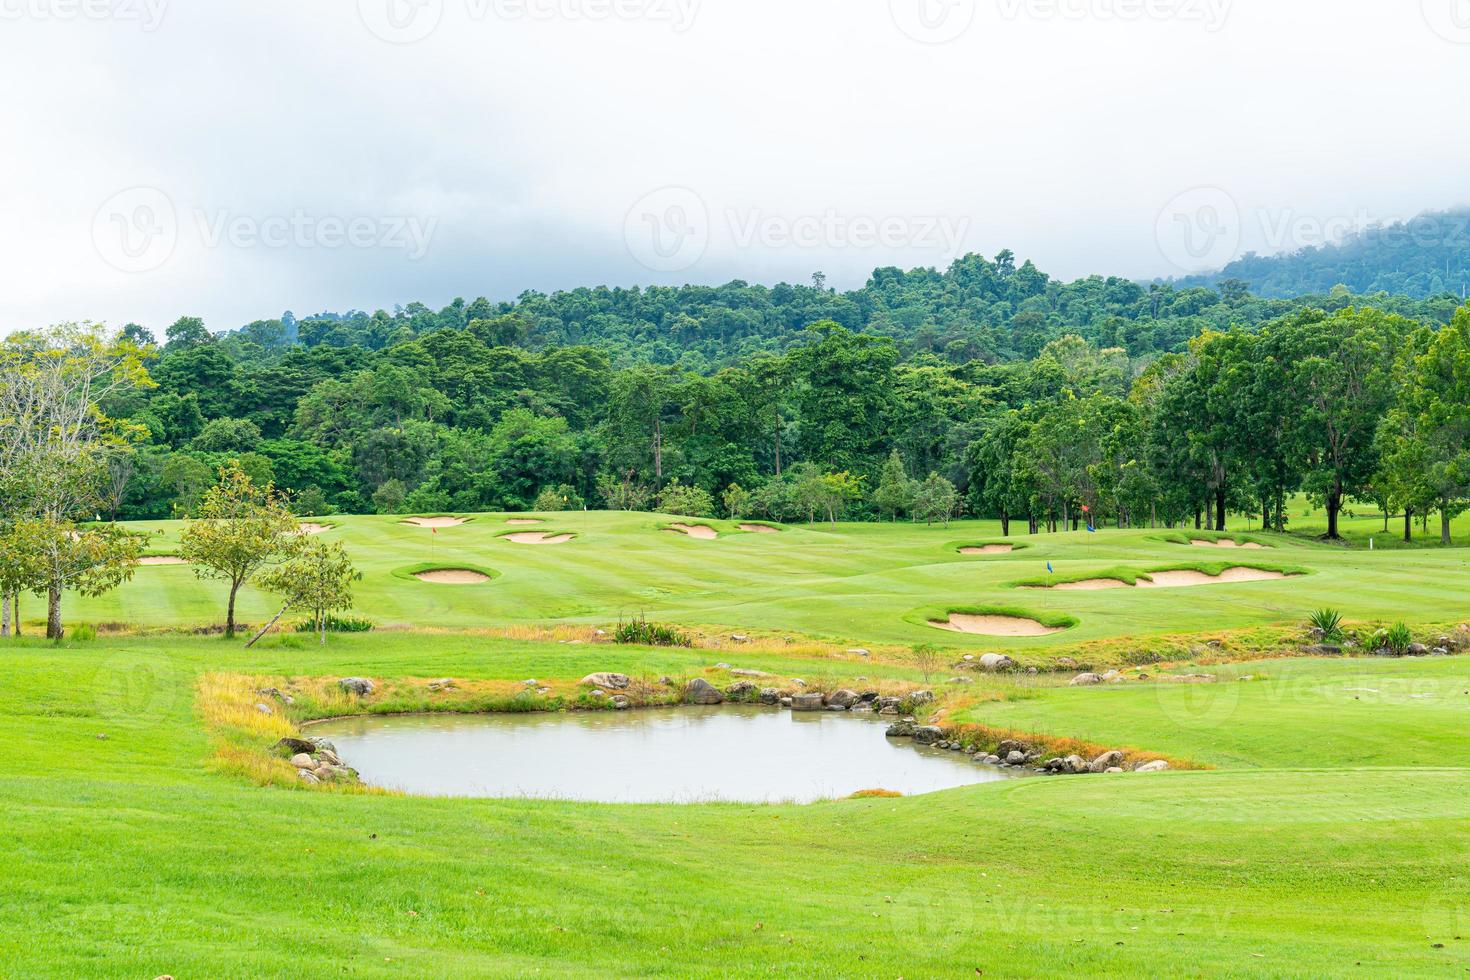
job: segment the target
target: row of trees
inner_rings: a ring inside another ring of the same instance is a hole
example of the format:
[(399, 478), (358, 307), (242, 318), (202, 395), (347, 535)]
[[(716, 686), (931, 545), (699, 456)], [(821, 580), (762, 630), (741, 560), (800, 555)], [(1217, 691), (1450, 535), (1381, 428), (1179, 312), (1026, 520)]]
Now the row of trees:
[[(109, 416), (102, 406), (155, 386), (144, 365), (149, 353), (129, 337), (113, 337), (97, 325), (69, 324), (44, 331), (16, 333), (0, 342), (0, 584), (0, 636), (19, 630), (19, 599), (28, 592), (47, 597), (47, 638), (63, 637), (62, 600), (67, 591), (97, 596), (130, 579), (147, 544), (146, 536), (101, 520), (96, 511), (104, 506), (120, 465), (145, 435), (137, 424)], [(271, 486), (257, 487), (236, 462), (221, 470), (219, 484), (202, 493), (197, 516), (182, 533), (182, 553), (201, 576), (228, 579), (227, 633), (233, 636), (235, 599), (244, 583), (267, 568), (262, 584), (286, 598), (284, 607), (311, 610), (320, 629), (328, 612), (350, 605), (355, 574), (340, 547), (306, 543), (300, 535), (297, 520)]]

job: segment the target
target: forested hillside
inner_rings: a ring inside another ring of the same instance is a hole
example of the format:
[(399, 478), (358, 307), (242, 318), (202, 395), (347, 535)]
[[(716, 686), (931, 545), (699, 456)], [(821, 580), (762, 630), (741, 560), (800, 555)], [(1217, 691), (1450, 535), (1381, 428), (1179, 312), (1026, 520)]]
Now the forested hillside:
[[(1062, 285), (1003, 254), (993, 262), (972, 255), (946, 272), (879, 270), (864, 290), (841, 295), (818, 285), (586, 291), (524, 296), (512, 305), (457, 301), (438, 313), (415, 305), (395, 313), (260, 322), (223, 337), (187, 316), (170, 326), (146, 363), (156, 385), (105, 407), (135, 424), (134, 449), (115, 460), (113, 502), (120, 518), (159, 518), (188, 513), (230, 458), (292, 493), (302, 513), (472, 511), (591, 506), (765, 515), (777, 519), (903, 516), (942, 520), (962, 509), (1039, 526), (1076, 521), (1083, 506), (1097, 519), (1142, 523), (1190, 521), (1219, 525), (1228, 509), (1247, 508), (1280, 525), (1285, 494), (1308, 489), (1335, 512), (1346, 496), (1371, 496), (1390, 508), (1457, 512), (1467, 492), (1465, 351), (1470, 312), (1455, 313), (1454, 298), (1353, 297), (1344, 290), (1285, 302), (1254, 298), (1237, 282), (1185, 289), (1098, 278)], [(147, 345), (152, 335), (132, 325), (127, 335)]]
[(1187, 278), (1176, 284), (1182, 287), (1214, 286), (1230, 279), (1248, 282), (1256, 295), (1279, 299), (1329, 291), (1340, 285), (1358, 294), (1388, 293), (1422, 299), (1447, 293), (1461, 298), (1470, 293), (1470, 208), (1437, 213), (1427, 213), (1409, 221), (1362, 229), (1340, 242), (1302, 249), (1283, 255), (1247, 255), (1211, 275)]

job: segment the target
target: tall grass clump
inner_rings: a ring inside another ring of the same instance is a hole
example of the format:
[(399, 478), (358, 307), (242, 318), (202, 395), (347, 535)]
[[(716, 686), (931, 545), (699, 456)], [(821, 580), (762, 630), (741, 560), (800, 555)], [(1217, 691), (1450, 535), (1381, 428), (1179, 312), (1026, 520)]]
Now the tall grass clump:
[(1338, 611), (1331, 608), (1323, 608), (1310, 615), (1310, 625), (1320, 633), (1324, 641), (1337, 644), (1345, 639), (1345, 634), (1343, 628), (1343, 615)]
[(693, 640), (691, 636), (671, 626), (650, 622), (644, 615), (633, 620), (619, 623), (614, 634), (615, 641), (620, 644), (675, 647), (693, 647)]

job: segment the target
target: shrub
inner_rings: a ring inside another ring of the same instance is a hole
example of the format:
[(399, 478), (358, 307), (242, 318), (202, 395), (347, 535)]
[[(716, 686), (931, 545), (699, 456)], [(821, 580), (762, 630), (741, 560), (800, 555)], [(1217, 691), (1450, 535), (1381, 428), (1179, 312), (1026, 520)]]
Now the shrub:
[(88, 624), (83, 624), (72, 628), (70, 632), (70, 637), (73, 641), (82, 642), (87, 642), (96, 641), (98, 634), (96, 628)]
[(1401, 657), (1408, 654), (1410, 646), (1413, 642), (1413, 636), (1409, 627), (1402, 622), (1398, 622), (1388, 629), (1379, 631), (1379, 641), (1384, 649), (1394, 656)]
[[(364, 633), (374, 630), (374, 624), (368, 620), (352, 617), (339, 617), (329, 614), (325, 619), (325, 628), (326, 632), (343, 633)], [(313, 633), (317, 626), (313, 620), (305, 620), (295, 625), (296, 633)]]
[(1324, 608), (1313, 613), (1310, 617), (1311, 626), (1320, 632), (1324, 640), (1331, 643), (1339, 643), (1346, 637), (1343, 628), (1343, 617), (1336, 609)]
[(676, 478), (658, 495), (658, 505), (660, 512), (673, 515), (692, 517), (712, 517), (714, 513), (714, 502), (710, 493), (701, 488), (693, 486), (684, 486)]
[(639, 618), (626, 622), (620, 622), (614, 634), (615, 643), (624, 644), (632, 644), (652, 646), (667, 646), (690, 647), (694, 644), (691, 637), (673, 627), (651, 622), (641, 615)]
[(568, 485), (563, 484), (555, 487), (548, 486), (542, 489), (535, 500), (533, 508), (535, 512), (544, 513), (550, 513), (583, 509), (584, 501), (574, 488)]

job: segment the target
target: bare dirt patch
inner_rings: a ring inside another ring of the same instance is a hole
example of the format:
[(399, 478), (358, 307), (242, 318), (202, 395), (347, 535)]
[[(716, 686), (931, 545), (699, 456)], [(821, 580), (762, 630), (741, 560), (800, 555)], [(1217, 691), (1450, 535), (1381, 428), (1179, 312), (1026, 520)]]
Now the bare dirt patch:
[(188, 564), (185, 560), (176, 556), (148, 556), (139, 558), (138, 565), (143, 566), (175, 566)]
[(574, 539), (574, 534), (562, 534), (552, 535), (545, 532), (519, 532), (503, 536), (504, 539), (516, 544), (537, 545), (557, 545), (567, 543)]
[(302, 536), (312, 536), (321, 534), (334, 529), (332, 526), (311, 522), (305, 522), (298, 525), (297, 535)]
[(1009, 544), (994, 544), (990, 545), (964, 547), (959, 549), (959, 553), (963, 555), (984, 555), (1007, 554), (1014, 552), (1014, 546)]
[(1050, 635), (1064, 631), (1066, 627), (1049, 627), (1035, 620), (1018, 617), (995, 615), (975, 615), (955, 613), (950, 615), (947, 622), (931, 621), (930, 625), (940, 629), (967, 634), (1006, 637), (1034, 637)]
[(456, 517), (413, 517), (401, 521), (402, 524), (428, 529), (440, 529), (460, 526), (468, 523), (468, 519)]
[(413, 574), (415, 578), (426, 583), (450, 585), (459, 585), (482, 584), (491, 580), (489, 576), (474, 571), (461, 569), (438, 569)]
[(680, 523), (670, 524), (667, 530), (683, 533), (689, 537), (701, 540), (714, 540), (718, 538), (718, 533), (714, 528), (704, 525), (696, 525)]

